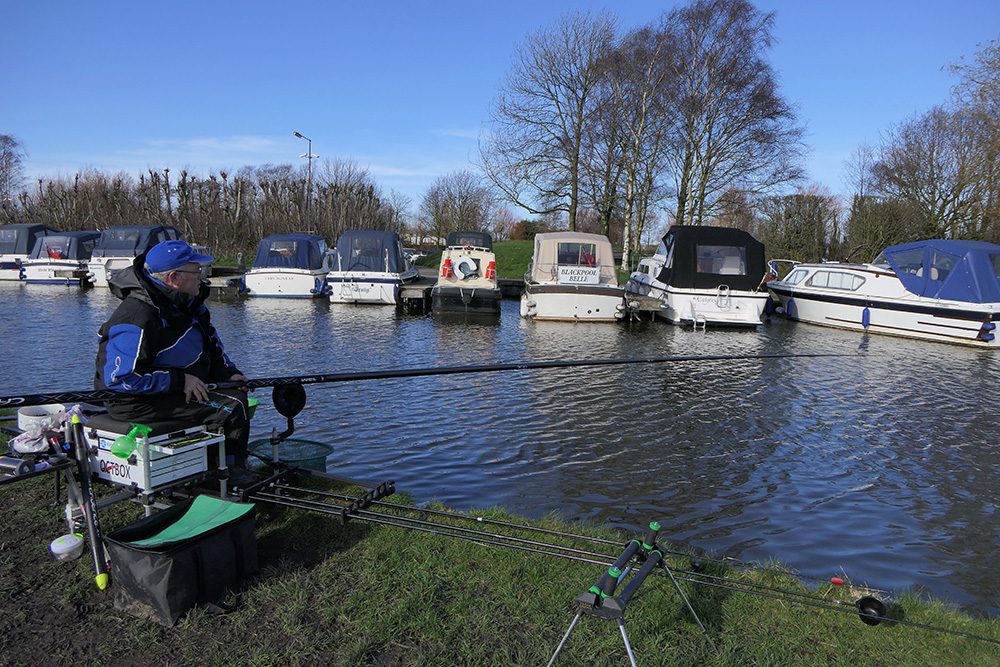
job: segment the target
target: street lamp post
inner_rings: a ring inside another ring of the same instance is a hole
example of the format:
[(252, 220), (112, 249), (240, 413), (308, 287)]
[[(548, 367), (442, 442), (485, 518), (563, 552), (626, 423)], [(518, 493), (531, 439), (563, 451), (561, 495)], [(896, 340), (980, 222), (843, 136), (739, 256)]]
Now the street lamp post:
[(309, 206), (309, 201), (311, 200), (312, 192), (311, 165), (312, 158), (318, 158), (319, 156), (312, 153), (311, 144), (311, 140), (296, 131), (292, 134), (298, 138), (305, 139), (308, 143), (307, 153), (299, 156), (308, 159), (308, 190), (306, 204), (307, 209)]

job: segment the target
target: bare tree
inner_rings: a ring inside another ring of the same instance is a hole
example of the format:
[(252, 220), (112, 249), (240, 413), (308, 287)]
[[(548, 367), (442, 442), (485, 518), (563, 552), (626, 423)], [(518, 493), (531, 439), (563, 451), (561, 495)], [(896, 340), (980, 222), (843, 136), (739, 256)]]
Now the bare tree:
[(676, 208), (674, 215), (677, 224), (701, 224), (716, 211), (721, 193), (734, 187), (753, 193), (766, 193), (802, 178), (799, 160), (804, 150), (801, 141), (802, 132), (792, 108), (779, 94), (776, 78), (764, 55), (772, 44), (773, 13), (761, 13), (747, 0), (699, 0), (669, 13), (667, 29), (676, 42), (670, 51), (677, 85), (669, 115), (674, 119), (674, 140), (668, 155), (676, 178)]
[(16, 205), (18, 193), (23, 184), (23, 159), (26, 155), (22, 143), (16, 138), (10, 135), (0, 135), (0, 221), (7, 223), (16, 222)]
[(481, 166), (488, 177), (510, 202), (534, 214), (564, 212), (569, 216), (569, 229), (574, 230), (581, 193), (581, 157), (584, 134), (595, 108), (593, 94), (603, 75), (602, 65), (613, 44), (616, 19), (603, 11), (592, 18), (588, 12), (565, 15), (550, 29), (542, 30), (530, 37), (515, 52), (511, 69), (493, 104), (491, 130), (480, 146)]
[(495, 203), (493, 195), (470, 170), (462, 170), (438, 178), (428, 190), (421, 204), (419, 217), (424, 228), (432, 232), (439, 241), (445, 239), (448, 233), (455, 231), (489, 231), (490, 223)]
[(811, 186), (793, 195), (766, 197), (761, 203), (764, 220), (762, 224), (761, 237), (772, 256), (804, 261), (817, 261), (828, 257), (839, 249), (840, 236), (838, 223), (840, 212), (839, 201), (827, 191), (817, 186)]
[(884, 139), (872, 170), (876, 185), (876, 194), (912, 204), (923, 221), (920, 235), (924, 238), (964, 238), (972, 230), (982, 203), (984, 182), (981, 177), (987, 167), (976, 140), (977, 118), (963, 111), (950, 112), (942, 107), (937, 107), (924, 115), (893, 128)]
[(626, 270), (631, 264), (630, 257), (633, 249), (638, 247), (653, 207), (667, 191), (658, 181), (665, 168), (665, 151), (668, 145), (668, 132), (670, 128), (665, 110), (673, 89), (674, 73), (670, 67), (669, 50), (673, 45), (670, 37), (661, 26), (647, 27), (631, 32), (617, 48), (608, 68), (607, 78), (611, 101), (606, 118), (618, 128), (616, 135), (620, 140), (618, 156), (621, 166), (619, 173), (623, 220), (621, 267)]

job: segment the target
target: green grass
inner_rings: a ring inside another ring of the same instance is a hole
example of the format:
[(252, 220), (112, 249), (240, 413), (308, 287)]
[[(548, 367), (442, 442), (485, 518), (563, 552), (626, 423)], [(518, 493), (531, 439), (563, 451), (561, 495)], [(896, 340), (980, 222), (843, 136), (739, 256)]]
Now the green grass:
[[(532, 257), (534, 245), (532, 241), (510, 241), (494, 243), (494, 252), (496, 256), (498, 278), (522, 280)], [(432, 253), (420, 258), (415, 262), (419, 265), (431, 267), (436, 269), (440, 267), (441, 257), (441, 251)]]
[[(220, 601), (235, 611), (219, 616), (197, 607), (170, 630), (113, 609), (113, 590), (96, 591), (88, 555), (70, 563), (57, 563), (46, 554), (47, 542), (64, 531), (60, 506), (52, 507), (51, 478), (43, 477), (0, 487), (0, 506), (12, 521), (0, 536), (0, 599), (5, 600), (0, 631), (19, 647), (6, 664), (42, 664), (48, 659), (64, 664), (261, 665), (545, 665), (579, 609), (574, 599), (594, 584), (606, 566), (353, 519), (344, 526), (331, 516), (259, 503), (256, 525), (261, 572), (245, 589)], [(880, 666), (997, 664), (1000, 646), (988, 642), (887, 622), (870, 628), (854, 614), (682, 581), (681, 585), (716, 647), (713, 651), (667, 576), (650, 576), (628, 605), (624, 623), (638, 664), (667, 666), (822, 665)], [(616, 622), (582, 616), (555, 665), (620, 665), (629, 663)], [(889, 617), (1000, 640), (1000, 621), (970, 618), (939, 602), (904, 594), (890, 599), (879, 593), (889, 606)], [(757, 569), (731, 569), (706, 559), (709, 573), (845, 602), (845, 609), (868, 591), (860, 587), (824, 585), (812, 589), (774, 563)], [(612, 560), (631, 536), (605, 527), (563, 521), (557, 515), (530, 522), (495, 507), (474, 511), (473, 516), (610, 540), (615, 544), (584, 543)], [(140, 518), (142, 508), (126, 502), (101, 512), (105, 532)], [(474, 527), (553, 544), (566, 539), (475, 523)], [(468, 526), (468, 522), (402, 509), (387, 512)], [(680, 577), (692, 566), (689, 558), (668, 554), (668, 563)], [(398, 493), (392, 500), (405, 505), (410, 499)]]

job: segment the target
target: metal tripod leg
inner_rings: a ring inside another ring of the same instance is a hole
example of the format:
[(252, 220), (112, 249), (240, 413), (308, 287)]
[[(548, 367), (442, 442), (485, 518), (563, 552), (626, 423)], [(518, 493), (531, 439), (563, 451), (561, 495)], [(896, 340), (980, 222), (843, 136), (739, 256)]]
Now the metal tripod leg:
[(574, 627), (582, 615), (582, 611), (578, 611), (551, 658), (546, 667), (552, 667), (557, 656), (563, 647)]
[(665, 564), (667, 563), (661, 561), (662, 566), (666, 571), (674, 584), (677, 591), (689, 610), (701, 630), (703, 635), (714, 651), (716, 648), (697, 614), (675, 578), (670, 568)]
[[(578, 611), (562, 639), (552, 656), (546, 667), (552, 667), (559, 653), (565, 644), (576, 624), (580, 618), (583, 612)], [(622, 618), (617, 618), (617, 623), (624, 641), (625, 647), (630, 661), (631, 667), (637, 667), (633, 653), (627, 636)]]

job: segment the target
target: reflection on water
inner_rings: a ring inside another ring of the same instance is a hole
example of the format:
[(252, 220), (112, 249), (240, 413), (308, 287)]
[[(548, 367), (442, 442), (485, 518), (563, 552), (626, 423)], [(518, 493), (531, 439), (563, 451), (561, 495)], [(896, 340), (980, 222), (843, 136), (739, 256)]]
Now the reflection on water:
[[(1000, 464), (1000, 430), (989, 378), (996, 377), (1000, 359), (995, 353), (775, 321), (754, 331), (695, 331), (661, 323), (595, 324), (523, 321), (516, 301), (504, 301), (500, 318), (443, 318), (380, 307), (333, 304), (320, 300), (255, 299), (212, 305), (213, 317), (231, 356), (248, 375), (255, 378), (350, 371), (585, 358), (838, 353), (850, 356), (709, 361), (516, 371), (309, 385), (307, 407), (296, 421), (297, 435), (334, 444), (330, 470), (376, 482), (393, 479), (419, 502), (436, 499), (459, 509), (500, 503), (532, 517), (556, 510), (565, 516), (639, 527), (657, 519), (668, 538), (746, 560), (780, 559), (804, 573), (824, 577), (840, 574), (880, 587), (925, 589), (979, 611), (997, 614), (1000, 529), (997, 524), (998, 490), (992, 476)], [(3, 395), (90, 387), (97, 329), (118, 302), (105, 290), (80, 291), (54, 286), (0, 285)], [(255, 423), (255, 438), (282, 424), (263, 389)]]

